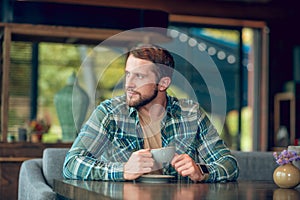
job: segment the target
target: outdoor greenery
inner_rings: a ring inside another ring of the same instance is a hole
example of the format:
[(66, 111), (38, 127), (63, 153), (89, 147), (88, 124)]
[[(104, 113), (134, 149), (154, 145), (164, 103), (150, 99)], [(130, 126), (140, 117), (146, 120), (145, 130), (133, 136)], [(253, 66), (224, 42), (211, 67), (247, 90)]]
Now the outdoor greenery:
[[(53, 101), (55, 94), (66, 85), (68, 77), (74, 72), (76, 73), (80, 86), (86, 91), (88, 90), (86, 81), (87, 78), (82, 76), (86, 59), (92, 59), (91, 68), (93, 77), (88, 77), (88, 79), (94, 79), (96, 80), (95, 84), (97, 89), (96, 93), (94, 97), (98, 103), (107, 98), (111, 98), (111, 93), (114, 86), (123, 75), (124, 69), (124, 57), (120, 57), (112, 62), (107, 62), (116, 56), (114, 52), (108, 49), (104, 51), (97, 52), (93, 46), (74, 45), (70, 45), (47, 43), (40, 43), (40, 53), (39, 58), (40, 62), (39, 85), (39, 96), (38, 100), (39, 104), (38, 111), (38, 117), (42, 118), (46, 116), (50, 116), (52, 122), (50, 132), (61, 134), (61, 130)], [(85, 52), (81, 52), (83, 48)]]

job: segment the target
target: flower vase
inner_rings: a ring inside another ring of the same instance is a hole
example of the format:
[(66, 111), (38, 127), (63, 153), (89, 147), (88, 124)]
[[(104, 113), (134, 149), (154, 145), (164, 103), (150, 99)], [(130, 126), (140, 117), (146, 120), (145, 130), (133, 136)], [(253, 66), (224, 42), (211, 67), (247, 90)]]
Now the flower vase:
[(58, 117), (62, 131), (62, 142), (73, 142), (77, 135), (85, 119), (88, 108), (89, 98), (86, 92), (81, 88), (76, 80), (75, 72), (68, 78), (66, 86), (56, 93), (54, 98), (54, 102), (58, 116)]
[(300, 182), (300, 172), (298, 168), (296, 167), (291, 163), (286, 163), (288, 164), (281, 165), (277, 167), (274, 171), (273, 175), (273, 179), (276, 185), (280, 187), (281, 188), (293, 188), (297, 186)]
[(42, 133), (37, 131), (38, 132), (32, 132), (31, 134), (31, 138), (30, 138), (32, 143), (38, 143), (42, 142), (42, 136), (43, 134)]

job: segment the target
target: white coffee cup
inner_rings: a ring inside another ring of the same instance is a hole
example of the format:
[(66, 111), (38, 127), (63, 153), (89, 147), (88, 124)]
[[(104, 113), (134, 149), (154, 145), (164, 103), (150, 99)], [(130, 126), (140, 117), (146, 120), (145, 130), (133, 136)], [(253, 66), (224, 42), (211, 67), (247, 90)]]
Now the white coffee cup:
[(173, 146), (168, 146), (170, 147), (166, 147), (155, 149), (151, 149), (151, 152), (154, 160), (159, 163), (166, 163), (171, 162), (171, 161), (173, 158), (175, 154), (175, 147)]

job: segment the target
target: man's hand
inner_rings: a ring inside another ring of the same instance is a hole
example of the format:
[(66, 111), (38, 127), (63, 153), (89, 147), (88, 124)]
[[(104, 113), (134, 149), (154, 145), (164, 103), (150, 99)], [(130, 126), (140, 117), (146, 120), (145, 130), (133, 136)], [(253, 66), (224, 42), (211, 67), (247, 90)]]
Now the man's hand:
[(189, 176), (191, 180), (196, 181), (200, 181), (204, 179), (205, 177), (201, 172), (199, 168), (194, 161), (190, 156), (186, 154), (182, 154), (180, 155), (176, 154), (173, 159), (172, 158), (171, 164), (180, 175), (184, 177), (187, 176)]
[(124, 179), (127, 180), (133, 180), (137, 178), (143, 174), (151, 172), (154, 165), (154, 160), (150, 151), (150, 149), (143, 149), (132, 153), (132, 154), (127, 162), (124, 167)]

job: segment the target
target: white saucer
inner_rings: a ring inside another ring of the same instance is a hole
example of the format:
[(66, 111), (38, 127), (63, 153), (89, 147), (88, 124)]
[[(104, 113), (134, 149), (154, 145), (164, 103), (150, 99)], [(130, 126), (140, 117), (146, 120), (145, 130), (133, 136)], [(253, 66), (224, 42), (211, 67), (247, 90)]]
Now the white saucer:
[(138, 180), (139, 182), (150, 183), (166, 183), (173, 179), (174, 178), (176, 177), (171, 175), (166, 175), (152, 174), (148, 174), (146, 175), (142, 175)]

